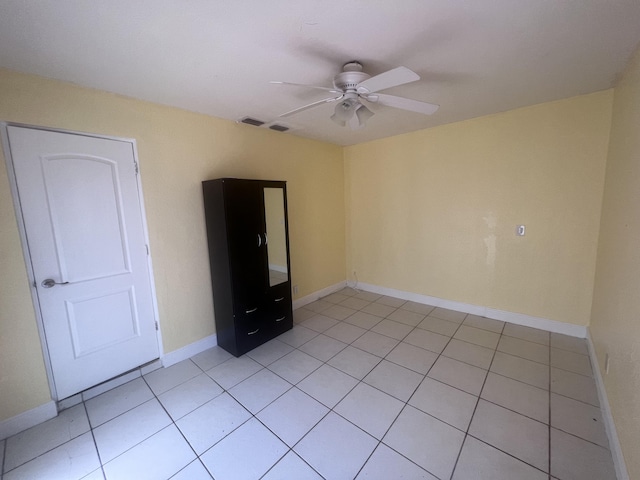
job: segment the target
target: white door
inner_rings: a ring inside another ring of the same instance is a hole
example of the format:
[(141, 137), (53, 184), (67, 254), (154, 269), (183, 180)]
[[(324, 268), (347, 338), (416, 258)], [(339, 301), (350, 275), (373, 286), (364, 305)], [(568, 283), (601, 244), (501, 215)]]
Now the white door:
[(58, 399), (62, 399), (159, 357), (151, 285), (133, 146), (131, 142), (9, 126), (8, 137), (39, 305)]

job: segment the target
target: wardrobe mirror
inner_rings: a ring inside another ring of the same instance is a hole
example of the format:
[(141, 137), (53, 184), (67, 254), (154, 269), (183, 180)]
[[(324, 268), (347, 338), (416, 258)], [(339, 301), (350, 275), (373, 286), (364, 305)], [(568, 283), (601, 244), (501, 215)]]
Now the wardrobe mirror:
[(285, 216), (284, 205), (284, 196), (282, 188), (264, 188), (265, 217), (267, 236), (267, 248), (269, 275), (269, 282), (270, 286), (277, 285), (286, 282), (288, 278), (286, 248)]

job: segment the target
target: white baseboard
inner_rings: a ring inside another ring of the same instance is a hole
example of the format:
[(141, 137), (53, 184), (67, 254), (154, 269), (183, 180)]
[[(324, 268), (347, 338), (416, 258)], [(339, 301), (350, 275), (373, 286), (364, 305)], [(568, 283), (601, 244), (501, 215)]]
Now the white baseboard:
[(587, 343), (595, 380), (606, 432), (608, 437), (610, 450), (612, 454), (617, 480), (629, 480), (629, 475), (626, 466), (610, 406), (606, 392), (602, 375), (594, 346), (589, 329), (587, 329)]
[(293, 308), (294, 310), (313, 302), (323, 297), (342, 289), (346, 287), (346, 281), (340, 282), (300, 298), (293, 301)]
[(587, 326), (573, 324), (517, 313), (493, 309), (487, 307), (483, 316), (494, 319), (504, 321), (510, 323), (526, 326), (580, 338), (586, 338), (587, 334)]
[(217, 336), (214, 334), (209, 336), (178, 349), (163, 355), (161, 359), (162, 365), (166, 368), (180, 362), (217, 345)]
[(553, 332), (581, 338), (586, 338), (587, 334), (587, 327), (573, 324), (566, 323), (538, 317), (459, 302), (408, 292), (393, 289), (364, 283), (358, 283), (357, 288), (363, 290), (371, 292), (426, 304), (503, 321), (510, 323), (541, 329)]
[(25, 430), (57, 416), (58, 413), (55, 401), (50, 401), (42, 405), (0, 422), (0, 440), (2, 440)]

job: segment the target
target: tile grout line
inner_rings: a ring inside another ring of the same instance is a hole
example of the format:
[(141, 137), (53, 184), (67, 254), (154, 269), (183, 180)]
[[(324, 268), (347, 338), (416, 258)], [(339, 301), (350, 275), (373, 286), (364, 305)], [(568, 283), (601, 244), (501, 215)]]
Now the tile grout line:
[(89, 426), (89, 431), (91, 434), (94, 446), (98, 459), (100, 465), (99, 469), (100, 469), (104, 478), (106, 478), (106, 474), (104, 470), (104, 466), (102, 460), (97, 444), (95, 437), (94, 430), (89, 417), (88, 411), (86, 407), (85, 401), (83, 399), (82, 403), (83, 409), (87, 418), (87, 422)]
[[(482, 398), (478, 394), (478, 399), (482, 399), (484, 402), (488, 403), (517, 414), (531, 420), (542, 424), (546, 426), (547, 424), (535, 418), (529, 416), (507, 407), (493, 401)], [(418, 407), (410, 405), (423, 413), (432, 417), (458, 430), (463, 433), (467, 433), (466, 431), (462, 430), (458, 427), (446, 421), (441, 419), (430, 413), (422, 410)], [(428, 377), (429, 379), (437, 382), (459, 391), (468, 395), (477, 396), (453, 386), (445, 383), (431, 377)], [(493, 373), (492, 371), (487, 373)]]
[[(290, 446), (267, 425), (262, 422), (255, 414), (254, 417), (257, 421), (267, 429), (287, 447), (288, 451), (265, 472), (260, 478), (262, 478), (268, 474), (288, 453), (293, 453), (304, 462), (315, 472), (322, 478), (324, 478), (314, 467), (307, 462), (307, 460), (297, 453), (293, 448), (297, 445), (323, 420), (333, 411), (330, 409), (297, 441), (293, 446)], [(328, 408), (328, 407), (309, 395), (313, 399), (325, 407)], [(272, 404), (270, 404), (261, 409), (259, 413)], [(306, 392), (299, 390), (307, 396)], [(297, 388), (294, 384), (292, 388)], [(224, 439), (222, 439), (214, 445), (214, 446), (218, 443)], [(231, 431), (227, 436), (231, 433)]]
[(610, 448), (606, 447), (603, 446), (590, 440), (584, 438), (574, 433), (570, 432), (567, 431), (555, 426), (550, 426), (550, 428), (558, 431), (587, 443), (588, 443), (594, 446), (605, 450), (610, 451)]
[[(156, 394), (143, 376), (145, 383), (152, 392), (156, 400), (164, 411), (171, 421), (171, 426), (172, 424), (182, 437), (188, 446), (194, 454), (197, 460), (201, 462), (203, 466), (209, 474), (209, 471), (204, 464), (200, 459), (200, 457), (190, 443), (176, 423), (176, 421), (170, 414), (164, 405)], [(136, 446), (147, 440), (168, 427), (169, 426), (165, 426), (158, 431), (153, 434), (137, 444)], [(171, 475), (172, 477), (189, 466), (194, 460), (192, 460), (185, 465), (179, 470)], [(193, 377), (175, 386), (163, 393), (165, 393), (185, 383), (198, 376), (199, 374), (195, 377)], [(190, 361), (206, 375), (202, 368), (195, 362), (189, 358)], [(223, 392), (213, 397), (216, 398), (226, 391), (223, 388)], [(217, 386), (218, 384), (212, 379)]]
[(490, 447), (516, 460), (519, 462), (529, 466), (537, 471), (549, 476), (549, 473), (544, 471), (532, 464), (500, 448), (495, 446), (480, 438), (472, 434), (468, 433), (465, 438), (469, 437)]
[[(16, 470), (21, 467), (31, 462), (36, 459), (41, 457), (66, 444), (67, 444), (85, 434), (89, 432), (87, 431), (65, 441), (51, 448), (20, 464), (15, 466), (10, 470), (6, 472), (2, 473), (1, 478), (4, 478), (5, 475)], [(29, 430), (57, 418), (57, 416), (39, 424), (31, 427), (25, 431)], [(5, 439), (5, 449), (6, 451), (7, 440), (20, 434), (24, 432), (20, 432)], [(82, 402), (81, 402), (68, 408), (78, 407)], [(6, 454), (3, 460), (3, 465), (6, 461)], [(88, 422), (90, 429), (91, 427), (89, 422)], [(88, 421), (88, 415), (86, 420)]]
[[(499, 339), (495, 349), (494, 348), (493, 354), (486, 373), (482, 386), (479, 391), (474, 409), (465, 432), (464, 437), (459, 450), (458, 454), (454, 463), (450, 478), (452, 478), (454, 474), (467, 438), (469, 435), (469, 431), (477, 410), (481, 397), (485, 385), (495, 357), (500, 339)], [(506, 323), (504, 323), (500, 334), (502, 337)]]
[[(564, 368), (549, 364), (549, 365), (538, 361), (532, 360), (529, 358), (523, 357), (519, 355), (507, 352), (500, 350), (496, 350), (503, 354), (512, 356), (521, 359), (525, 360), (541, 365), (547, 366), (561, 370), (588, 378), (593, 378), (593, 375), (588, 375)], [(553, 347), (548, 346), (550, 354)], [(575, 353), (566, 350), (562, 350), (566, 352)], [(509, 338), (515, 338), (514, 336)], [(531, 343), (536, 343), (534, 342), (528, 342)], [(541, 344), (535, 344), (538, 345), (543, 345)], [(527, 340), (519, 339), (525, 341)]]
[[(489, 372), (501, 377), (506, 378), (531, 387), (539, 389), (544, 391), (544, 389), (536, 385), (531, 384), (519, 379), (515, 378), (499, 373), (495, 371), (491, 371)], [(589, 406), (596, 408), (601, 408), (597, 405), (594, 405), (588, 402), (560, 393), (551, 391), (554, 394), (583, 404)], [(568, 373), (574, 373), (573, 371)], [(557, 368), (555, 367), (549, 367), (552, 368)], [(590, 378), (589, 376), (585, 378)], [(562, 371), (569, 372), (564, 370)]]
[[(452, 335), (444, 346), (440, 353), (438, 355), (433, 363), (425, 375), (425, 378), (427, 378), (429, 373), (440, 358), (441, 357), (450, 358), (442, 354), (453, 339), (455, 335), (463, 324), (468, 314), (465, 316), (460, 324), (458, 324), (458, 326)], [(466, 432), (465, 435), (461, 444), (460, 443), (460, 448), (458, 451), (455, 462), (454, 462), (452, 470), (451, 469), (451, 474), (449, 478), (451, 478), (452, 477), (454, 472), (455, 472), (455, 469), (463, 447), (464, 446), (464, 442), (466, 438)], [(478, 395), (478, 399), (481, 392), (481, 390)], [(485, 382), (486, 380), (486, 375), (485, 377)], [(474, 410), (474, 415), (475, 413), (475, 408)], [(434, 418), (437, 418), (433, 416), (431, 416)], [(440, 421), (443, 421), (439, 419), (437, 419)], [(471, 418), (473, 418), (473, 413), (472, 416)], [(487, 370), (487, 374), (488, 376), (488, 372)], [(476, 400), (476, 404), (477, 406), (477, 402)]]

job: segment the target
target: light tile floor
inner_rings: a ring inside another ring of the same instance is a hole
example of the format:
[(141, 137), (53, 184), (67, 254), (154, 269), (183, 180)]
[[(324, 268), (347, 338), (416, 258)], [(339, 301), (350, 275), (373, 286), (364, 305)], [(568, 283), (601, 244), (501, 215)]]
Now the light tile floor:
[(346, 479), (563, 480), (616, 479), (585, 342), (583, 340), (385, 296), (345, 289), (294, 312), (295, 326), (291, 331), (237, 359), (217, 347), (171, 367), (159, 369), (61, 412), (58, 417), (0, 442), (2, 480), (29, 479), (269, 479)]

